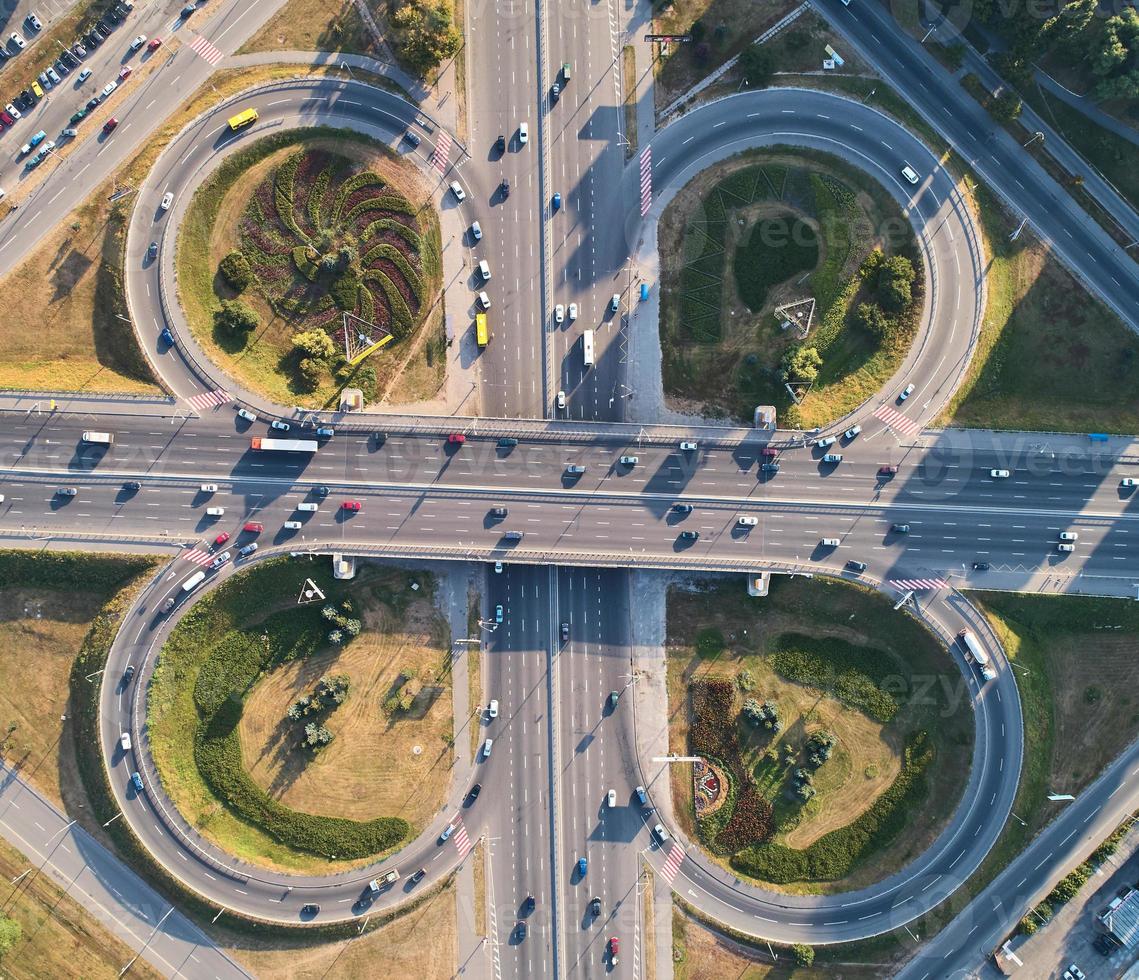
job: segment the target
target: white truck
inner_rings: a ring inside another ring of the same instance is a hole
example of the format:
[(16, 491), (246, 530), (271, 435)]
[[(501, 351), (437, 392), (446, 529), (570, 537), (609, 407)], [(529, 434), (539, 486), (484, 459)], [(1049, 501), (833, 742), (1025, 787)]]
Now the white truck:
[(966, 654), (966, 659), (977, 666), (982, 677), (986, 681), (995, 679), (996, 675), (988, 654), (970, 630), (966, 629), (958, 633), (958, 638), (961, 642)]
[(377, 894), (382, 888), (390, 886), (400, 879), (400, 872), (396, 869), (392, 869), (377, 879), (369, 881), (368, 890), (370, 894)]
[(108, 445), (112, 445), (114, 441), (114, 434), (109, 432), (95, 431), (89, 430), (83, 432), (81, 438), (82, 442), (87, 444)]

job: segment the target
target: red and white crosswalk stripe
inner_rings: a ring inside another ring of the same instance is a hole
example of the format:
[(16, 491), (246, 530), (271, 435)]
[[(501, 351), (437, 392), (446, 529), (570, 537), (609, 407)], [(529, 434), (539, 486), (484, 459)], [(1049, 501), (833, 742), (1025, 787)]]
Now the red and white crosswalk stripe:
[(645, 148), (640, 157), (641, 216), (644, 217), (648, 212), (652, 203), (652, 163), (651, 146)]
[(203, 37), (199, 36), (190, 44), (190, 48), (212, 66), (216, 65), (224, 56), (223, 52), (210, 42)]
[(685, 852), (683, 848), (674, 843), (662, 869), (661, 873), (667, 882), (671, 885), (685, 856)]
[(444, 130), (440, 129), (438, 133), (436, 144), (431, 157), (431, 165), (441, 174), (445, 173), (448, 163), (449, 155), (452, 144), (452, 140), (450, 134)]
[(455, 823), (455, 829), (452, 835), (456, 848), (461, 858), (465, 858), (474, 845), (469, 836), (461, 819)]
[(201, 411), (209, 408), (213, 408), (228, 404), (231, 400), (230, 394), (222, 390), (216, 390), (192, 396), (187, 399), (188, 403), (196, 410)]
[(200, 566), (204, 566), (211, 562), (214, 556), (210, 553), (197, 548), (183, 552), (182, 557), (191, 562)]
[(947, 580), (938, 578), (923, 578), (915, 579), (889, 580), (889, 584), (896, 589), (902, 591), (935, 590), (949, 588), (950, 584)]
[(921, 430), (920, 424), (906, 417), (888, 405), (881, 405), (873, 414), (891, 428), (899, 431), (907, 436), (912, 437), (918, 434)]

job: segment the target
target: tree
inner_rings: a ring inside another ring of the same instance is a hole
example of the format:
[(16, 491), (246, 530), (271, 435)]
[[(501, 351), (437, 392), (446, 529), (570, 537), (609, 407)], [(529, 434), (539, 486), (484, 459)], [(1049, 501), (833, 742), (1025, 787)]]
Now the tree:
[(390, 22), (400, 42), (397, 46), (406, 62), (415, 70), (426, 76), (458, 51), (462, 41), (462, 36), (452, 21), (451, 10), (444, 0), (413, 0), (397, 8)]
[(1022, 101), (1013, 90), (1006, 88), (990, 101), (987, 108), (991, 115), (1000, 122), (1010, 123), (1020, 116), (1023, 106)]
[(219, 265), (219, 271), (222, 277), (230, 287), (239, 292), (244, 290), (254, 282), (254, 272), (246, 257), (239, 251), (235, 250), (228, 253), (221, 261)]
[(761, 45), (751, 44), (740, 54), (738, 62), (742, 75), (750, 87), (757, 88), (763, 88), (769, 85), (774, 74), (775, 66), (775, 59), (770, 49)]
[(893, 333), (895, 325), (892, 321), (877, 304), (861, 303), (854, 312), (853, 319), (854, 324), (864, 330), (877, 339), (885, 339)]
[(876, 296), (881, 307), (888, 312), (899, 313), (912, 303), (912, 284), (916, 276), (912, 262), (904, 256), (895, 255), (882, 260), (877, 269)]
[(1080, 49), (1086, 44), (1086, 39), (1082, 38), (1083, 33), (1092, 21), (1098, 5), (1098, 0), (1074, 0), (1062, 7), (1057, 15), (1046, 21), (1042, 28), (1043, 41), (1046, 47), (1061, 47), (1071, 50), (1076, 46), (1077, 39), (1081, 42)]
[(784, 359), (784, 376), (787, 381), (814, 381), (817, 377), (823, 362), (821, 356), (815, 347), (802, 346), (789, 351)]
[(323, 361), (330, 359), (336, 353), (336, 347), (331, 337), (322, 329), (316, 328), (311, 330), (295, 334), (292, 339), (293, 348), (308, 357)]
[(796, 944), (792, 946), (792, 955), (797, 965), (807, 967), (813, 964), (815, 954), (812, 946), (805, 944)]
[(10, 952), (22, 937), (22, 928), (19, 922), (4, 916), (0, 915), (0, 956)]
[(746, 698), (741, 713), (747, 722), (755, 727), (760, 727), (764, 725), (766, 718), (764, 711), (759, 702), (752, 698)]
[(343, 643), (343, 633), (338, 629), (329, 632), (328, 640), (331, 644), (339, 646)]
[(698, 43), (703, 40), (706, 35), (706, 27), (702, 20), (696, 19), (689, 28), (689, 34), (693, 43)]
[(257, 328), (260, 323), (257, 313), (249, 306), (240, 300), (222, 300), (221, 309), (215, 313), (215, 321), (218, 326), (234, 333), (247, 333)]
[(945, 50), (945, 58), (950, 68), (955, 72), (960, 69), (964, 61), (966, 49), (964, 44), (957, 42), (948, 46)]
[(297, 364), (296, 377), (298, 387), (303, 391), (309, 392), (313, 391), (319, 386), (321, 379), (321, 368), (319, 362), (311, 358), (304, 358)]

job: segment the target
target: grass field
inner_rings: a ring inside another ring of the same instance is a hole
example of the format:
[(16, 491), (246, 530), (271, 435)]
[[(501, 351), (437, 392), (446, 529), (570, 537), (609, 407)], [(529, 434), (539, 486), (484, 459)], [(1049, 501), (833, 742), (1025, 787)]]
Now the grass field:
[[(310, 573), (332, 603), (350, 596), (365, 626), (358, 639), (346, 645), (345, 663), (336, 670), (357, 674), (347, 702), (324, 720), (336, 739), (303, 769), (287, 740), (273, 730), (296, 694), (335, 662), (332, 649), (320, 639), (310, 655), (268, 671), (245, 697), (254, 718), (238, 727), (241, 763), (255, 781), (270, 787), (280, 777), (272, 795), (296, 794), (282, 804), (304, 815), (297, 800), (340, 818), (356, 819), (342, 810), (350, 805), (362, 821), (399, 815), (381, 810), (381, 803), (420, 816), (434, 812), (446, 786), (452, 757), (440, 734), (451, 730), (450, 673), (440, 673), (448, 648), (445, 622), (434, 613), (429, 587), (413, 593), (407, 573), (365, 564), (352, 582), (336, 582), (316, 568)], [(182, 622), (161, 654), (148, 695), (148, 722), (152, 753), (166, 789), (183, 815), (204, 834), (238, 857), (272, 867), (300, 871), (353, 866), (354, 861), (331, 861), (282, 842), (220, 802), (198, 768), (199, 678), (214, 649), (241, 651), (259, 629), (274, 637), (268, 644), (287, 643), (296, 606), (295, 593), (302, 580), (292, 563), (283, 561), (261, 566), (201, 603), (213, 645), (198, 643), (204, 624)], [(423, 664), (423, 689), (410, 710), (383, 730), (383, 752), (377, 752), (373, 725), (388, 691), (379, 694), (381, 679), (402, 671), (415, 679), (413, 664)], [(403, 763), (440, 796), (432, 798), (401, 786), (380, 787), (377, 782)], [(357, 644), (388, 660), (373, 665), (351, 654)], [(367, 752), (384, 757), (369, 761), (366, 773), (347, 772), (335, 763), (363, 765)], [(224, 679), (206, 679), (207, 692)], [(423, 747), (422, 758), (410, 751), (415, 744)], [(310, 641), (296, 633), (296, 642), (307, 646)]]
[(391, 922), (376, 928), (368, 928), (361, 936), (337, 942), (316, 944), (278, 940), (262, 949), (243, 944), (226, 950), (255, 976), (264, 980), (337, 980), (381, 974), (385, 976), (442, 980), (457, 975), (457, 917), (454, 885), (450, 882), (421, 905)]
[[(765, 602), (758, 604), (734, 585), (716, 585), (700, 592), (670, 591), (668, 607), (670, 750), (685, 753), (688, 748), (688, 713), (686, 691), (695, 680), (734, 679), (748, 670), (753, 688), (741, 695), (776, 702), (785, 730), (772, 741), (740, 735), (747, 768), (752, 770), (761, 793), (775, 805), (776, 842), (800, 850), (850, 823), (890, 787), (900, 768), (901, 751), (910, 731), (929, 730), (936, 746), (936, 779), (927, 780), (927, 792), (917, 812), (909, 814), (904, 832), (872, 855), (867, 854), (848, 877), (829, 883), (798, 882), (788, 889), (796, 891), (829, 891), (862, 887), (905, 865), (933, 839), (963, 788), (972, 737), (972, 715), (967, 705), (950, 696), (960, 687), (960, 677), (941, 645), (910, 618), (894, 612), (883, 598), (857, 586), (795, 579), (777, 580)], [(783, 638), (789, 633), (836, 639), (877, 650), (897, 671), (887, 675), (898, 690), (918, 692), (916, 677), (946, 677), (949, 694), (918, 698), (899, 693), (897, 717), (886, 726), (815, 688), (776, 676), (768, 658), (788, 645)], [(835, 755), (818, 770), (815, 782), (818, 796), (801, 808), (782, 798), (788, 768), (763, 759), (764, 749), (786, 743), (798, 748), (811, 731), (829, 730), (839, 737)], [(677, 816), (689, 837), (696, 837), (691, 773), (688, 767), (673, 767), (672, 784)], [(706, 628), (718, 629), (728, 645), (722, 654), (708, 659), (695, 654), (695, 637)]]
[(335, 51), (359, 54), (375, 54), (371, 38), (353, 0), (290, 0), (239, 50), (239, 54), (264, 51)]
[[(813, 426), (843, 415), (879, 389), (903, 358), (909, 342), (884, 343), (847, 321), (849, 310), (870, 297), (857, 271), (874, 248), (912, 258), (918, 271), (912, 306), (901, 315), (904, 338), (912, 334), (922, 307), (923, 283), (912, 230), (896, 204), (882, 188), (836, 157), (807, 150), (774, 149), (744, 152), (697, 175), (668, 206), (660, 225), (660, 249), (663, 256), (661, 322), (662, 370), (665, 393), (676, 407), (711, 415), (750, 419), (755, 404), (774, 404), (790, 426)], [(784, 388), (781, 362), (785, 353), (800, 344), (818, 349), (823, 361), (815, 385), (796, 407)], [(773, 311), (781, 304), (811, 298), (816, 300), (813, 324), (805, 342), (796, 329), (783, 330)], [(805, 233), (807, 226), (818, 229), (813, 238)]]

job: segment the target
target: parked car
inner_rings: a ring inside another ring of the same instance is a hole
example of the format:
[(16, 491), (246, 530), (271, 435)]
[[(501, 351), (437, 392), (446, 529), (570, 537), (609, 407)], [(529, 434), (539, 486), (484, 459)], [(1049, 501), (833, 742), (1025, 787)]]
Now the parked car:
[(148, 51), (152, 52), (158, 49), (163, 43), (161, 37), (155, 37), (148, 42), (147, 47)]
[(133, 52), (138, 50), (146, 44), (147, 40), (146, 35), (138, 34), (132, 41), (130, 45), (130, 50)]

